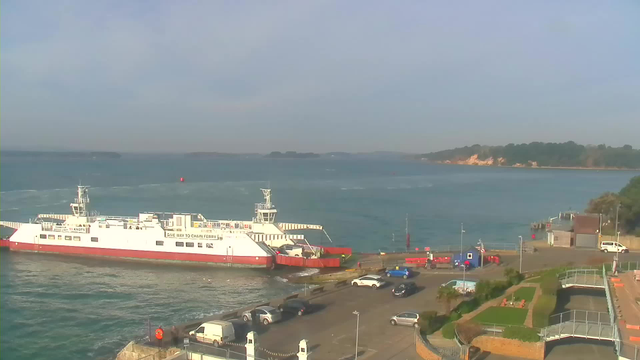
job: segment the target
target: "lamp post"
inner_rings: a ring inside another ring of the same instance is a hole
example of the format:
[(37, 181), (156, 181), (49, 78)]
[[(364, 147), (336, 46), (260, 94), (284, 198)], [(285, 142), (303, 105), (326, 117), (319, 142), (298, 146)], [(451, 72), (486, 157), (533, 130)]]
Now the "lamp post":
[(481, 239), (479, 239), (478, 243), (480, 246), (480, 250), (481, 264), (481, 268), (483, 268), (484, 258), (484, 247), (483, 243)]
[(620, 203), (618, 203), (616, 207), (616, 215), (615, 228), (615, 232), (617, 235), (617, 241), (619, 242), (618, 222), (618, 217), (620, 205)]
[(523, 237), (521, 236), (519, 236), (520, 242), (520, 251), (519, 268), (519, 272), (522, 273), (522, 264), (523, 246)]
[(358, 311), (354, 311), (353, 314), (357, 316), (356, 331), (356, 339), (355, 346), (356, 348), (355, 352), (355, 356), (354, 360), (357, 360), (358, 358), (358, 350), (359, 324), (359, 315), (360, 315)]
[(464, 232), (465, 232), (463, 227), (463, 223), (461, 223), (461, 234), (460, 239), (461, 237), (460, 248), (460, 254), (461, 260), (462, 262), (463, 245), (463, 236)]

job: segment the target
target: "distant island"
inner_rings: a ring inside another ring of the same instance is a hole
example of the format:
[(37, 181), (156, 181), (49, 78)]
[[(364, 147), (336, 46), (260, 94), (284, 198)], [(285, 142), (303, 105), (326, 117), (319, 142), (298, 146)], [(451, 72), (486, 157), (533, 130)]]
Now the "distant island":
[(185, 154), (185, 157), (190, 158), (243, 158), (258, 157), (262, 155), (255, 153), (231, 153), (209, 152), (192, 152)]
[(597, 146), (587, 145), (579, 145), (572, 141), (562, 143), (550, 143), (534, 142), (527, 144), (509, 144), (505, 146), (491, 146), (475, 145), (418, 155), (414, 158), (437, 163), (488, 166), (526, 167), (535, 168), (574, 168), (597, 169), (640, 169), (640, 150), (635, 149), (630, 145), (625, 145), (621, 147), (613, 147), (602, 144)]
[(278, 151), (274, 151), (267, 155), (265, 155), (265, 157), (270, 158), (284, 158), (301, 159), (316, 158), (320, 157), (320, 155), (315, 153), (300, 153), (293, 151), (288, 151), (283, 153)]
[(32, 151), (10, 150), (2, 150), (2, 156), (22, 158), (49, 158), (72, 159), (117, 159), (121, 158), (121, 154), (116, 152), (87, 152), (65, 151), (57, 152), (59, 151)]

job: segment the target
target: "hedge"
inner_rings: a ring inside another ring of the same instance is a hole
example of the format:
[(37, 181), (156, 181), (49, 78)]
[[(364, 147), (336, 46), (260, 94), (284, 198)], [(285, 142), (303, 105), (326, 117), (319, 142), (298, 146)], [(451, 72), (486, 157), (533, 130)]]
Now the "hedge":
[(532, 310), (533, 312), (532, 314), (533, 326), (540, 328), (545, 327), (549, 325), (549, 318), (553, 312), (556, 306), (557, 296), (553, 295), (543, 294), (538, 298)]
[(452, 322), (450, 322), (443, 326), (441, 330), (442, 332), (442, 336), (447, 339), (454, 339), (455, 335), (455, 329), (456, 323)]
[(502, 336), (505, 338), (519, 340), (525, 342), (536, 342), (540, 341), (540, 337), (538, 333), (535, 329), (522, 326), (509, 326), (504, 329)]

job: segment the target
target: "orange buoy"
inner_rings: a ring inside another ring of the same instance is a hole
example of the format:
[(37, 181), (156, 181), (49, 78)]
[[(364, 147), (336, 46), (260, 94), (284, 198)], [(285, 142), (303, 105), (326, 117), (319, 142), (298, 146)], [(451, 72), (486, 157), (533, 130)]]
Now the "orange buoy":
[(184, 178), (182, 176), (180, 179), (180, 182), (184, 182)]
[(162, 328), (160, 326), (155, 332), (155, 336), (157, 340), (162, 340), (164, 335), (164, 332)]

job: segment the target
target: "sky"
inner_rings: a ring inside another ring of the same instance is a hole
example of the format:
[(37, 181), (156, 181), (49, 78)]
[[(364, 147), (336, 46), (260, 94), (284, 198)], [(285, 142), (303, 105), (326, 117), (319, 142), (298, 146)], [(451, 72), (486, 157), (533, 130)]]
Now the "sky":
[(362, 1), (230, 1), (175, 1), (139, 0), (89, 1), (3, 0), (0, 16), (0, 145), (3, 149), (97, 150), (129, 152), (179, 152), (202, 151), (232, 152), (311, 151), (394, 151), (420, 153), (474, 144), (499, 145), (536, 141), (640, 146), (640, 1), (515, 1)]

